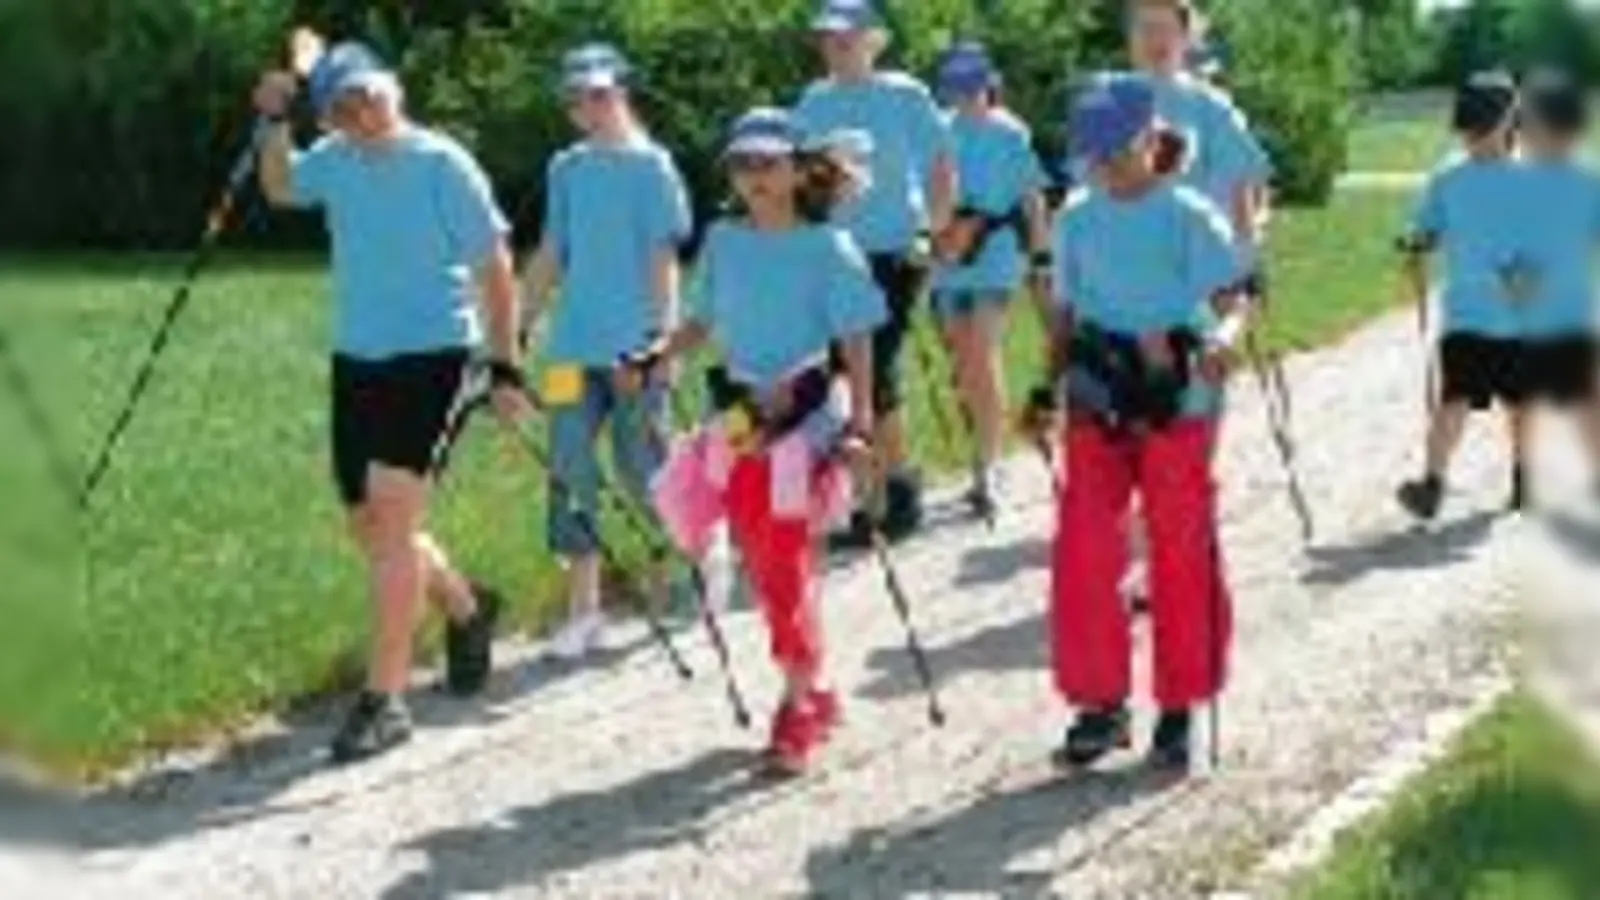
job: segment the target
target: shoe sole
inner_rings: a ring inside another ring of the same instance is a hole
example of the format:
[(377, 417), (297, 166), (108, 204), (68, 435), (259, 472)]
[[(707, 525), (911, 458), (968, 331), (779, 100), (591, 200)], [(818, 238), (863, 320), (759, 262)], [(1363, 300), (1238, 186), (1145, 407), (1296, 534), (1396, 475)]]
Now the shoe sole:
[(1112, 743), (1089, 758), (1073, 758), (1064, 747), (1055, 749), (1050, 756), (1057, 768), (1067, 771), (1080, 771), (1091, 768), (1106, 757), (1115, 753), (1130, 750), (1133, 745), (1131, 729), (1120, 733)]
[(342, 750), (336, 748), (330, 749), (330, 763), (335, 766), (346, 766), (368, 761), (397, 749), (410, 742), (413, 734), (408, 730), (404, 735), (389, 740), (373, 748), (356, 751)]

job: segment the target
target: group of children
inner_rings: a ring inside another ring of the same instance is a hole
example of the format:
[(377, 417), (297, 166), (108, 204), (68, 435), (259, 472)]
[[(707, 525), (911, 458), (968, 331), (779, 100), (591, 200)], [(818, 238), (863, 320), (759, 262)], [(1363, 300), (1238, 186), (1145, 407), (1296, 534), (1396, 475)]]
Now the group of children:
[[(1508, 506), (1517, 511), (1533, 502), (1529, 471), (1535, 409), (1549, 405), (1571, 412), (1593, 461), (1600, 467), (1600, 403), (1596, 403), (1597, 317), (1593, 253), (1600, 231), (1600, 176), (1578, 159), (1588, 125), (1585, 88), (1557, 70), (1534, 70), (1519, 86), (1506, 72), (1490, 71), (1475, 75), (1457, 94), (1452, 120), (1462, 147), (1427, 180), (1402, 246), (1420, 321), (1427, 331), (1433, 305), (1439, 312), (1437, 356), (1430, 359), (1429, 422), (1423, 475), (1400, 486), (1397, 497), (1406, 510), (1423, 520), (1436, 517), (1444, 497), (1446, 473), (1470, 413), (1498, 403), (1505, 409), (1512, 459)], [(1427, 256), (1439, 256), (1436, 302), (1431, 291)]]
[[(412, 623), (424, 587), (449, 610), (448, 678), (465, 694), (482, 687), (499, 598), (459, 577), (422, 527), (427, 490), (450, 432), (468, 350), (479, 342), (468, 283), (482, 283), (495, 410), (514, 427), (540, 406), (551, 440), (549, 547), (568, 562), (573, 614), (552, 645), (565, 656), (580, 657), (601, 633), (596, 440), (604, 428), (624, 484), (689, 555), (703, 554), (712, 528), (726, 521), (771, 633), (772, 655), (786, 677), (766, 755), (780, 771), (802, 771), (826, 742), (840, 711), (825, 666), (815, 545), (835, 518), (849, 521), (837, 543), (857, 547), (914, 534), (923, 519), (921, 489), (909, 468), (900, 365), (920, 295), (930, 287), (976, 447), (971, 506), (990, 516), (1005, 419), (998, 345), (1009, 300), (1026, 285), (1048, 327), (1049, 378), (1035, 396), (1066, 398), (1064, 422), (1044, 402), (1030, 419), (1046, 440), (1066, 448), (1050, 614), (1057, 687), (1078, 712), (1063, 741), (1062, 762), (1083, 766), (1129, 741), (1130, 623), (1118, 586), (1129, 566), (1130, 495), (1137, 490), (1148, 535), (1158, 719), (1151, 758), (1174, 769), (1188, 765), (1191, 711), (1221, 691), (1231, 621), (1216, 531), (1211, 459), (1234, 342), (1249, 324), (1267, 161), (1227, 97), (1185, 70), (1198, 24), (1188, 0), (1130, 0), (1130, 38), (1140, 71), (1097, 77), (1074, 102), (1070, 124), (1078, 185), (1051, 222), (1028, 128), (1002, 106), (999, 70), (980, 44), (957, 43), (940, 59), (936, 95), (911, 76), (876, 68), (888, 31), (865, 0), (824, 0), (813, 24), (828, 71), (791, 109), (755, 108), (732, 122), (722, 156), (734, 201), (706, 231), (690, 286), (680, 286), (679, 246), (690, 231), (689, 203), (669, 152), (651, 139), (628, 101), (628, 64), (613, 47), (587, 45), (564, 58), (562, 90), (581, 139), (548, 163), (543, 240), (525, 270), (526, 317), (516, 317), (505, 231), (480, 169), (451, 141), (402, 118), (395, 78), (361, 48), (338, 47), (309, 75), (313, 102), (332, 134), (304, 153), (278, 128), (261, 150), (262, 183), (276, 202), (327, 208), (341, 321), (375, 322), (364, 343), (341, 331), (336, 355), (335, 450), (352, 522), (368, 553), (376, 608), (372, 678), (334, 744), (336, 759), (359, 759), (403, 742), (410, 730), (401, 695)], [(712, 410), (690, 435), (671, 435), (664, 409), (682, 357), (703, 344), (713, 348)], [(257, 92), (263, 114), (282, 120), (294, 82), (273, 74)], [(519, 330), (541, 360), (539, 384), (524, 383)], [(349, 388), (338, 374), (355, 364), (364, 380)], [(674, 590), (663, 571), (652, 575), (659, 593)]]

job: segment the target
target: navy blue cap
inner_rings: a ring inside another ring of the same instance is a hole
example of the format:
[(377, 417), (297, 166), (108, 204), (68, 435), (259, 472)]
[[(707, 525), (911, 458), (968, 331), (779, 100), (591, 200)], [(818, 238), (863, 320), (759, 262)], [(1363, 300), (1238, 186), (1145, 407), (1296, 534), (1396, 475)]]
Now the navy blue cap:
[(319, 58), (307, 76), (309, 98), (317, 117), (326, 117), (337, 97), (344, 91), (370, 84), (373, 76), (389, 75), (390, 71), (377, 54), (365, 45), (358, 42), (345, 42), (334, 46)]
[(630, 64), (620, 51), (611, 44), (597, 42), (583, 45), (567, 53), (562, 59), (562, 86), (568, 90), (612, 89), (624, 86), (632, 71)]
[(973, 41), (964, 41), (952, 45), (942, 56), (937, 70), (936, 81), (939, 92), (947, 97), (968, 96), (979, 93), (997, 86), (1000, 80), (999, 75), (988, 53), (981, 43)]
[(1565, 71), (1551, 67), (1541, 67), (1530, 72), (1524, 79), (1522, 89), (1522, 105), (1528, 116), (1534, 123), (1550, 131), (1565, 134), (1573, 134), (1584, 131), (1588, 124), (1588, 99), (1582, 86)]
[(1485, 134), (1509, 123), (1517, 105), (1517, 90), (1515, 82), (1508, 73), (1502, 70), (1489, 70), (1474, 73), (1458, 89), (1451, 118), (1455, 130), (1469, 134)]
[(1070, 136), (1073, 155), (1093, 163), (1104, 162), (1128, 150), (1139, 136), (1152, 126), (1156, 117), (1156, 98), (1154, 89), (1148, 78), (1133, 73), (1098, 76), (1075, 98), (1070, 117)]
[(756, 107), (739, 116), (730, 127), (723, 155), (746, 154), (760, 156), (782, 156), (794, 153), (802, 144), (802, 134), (790, 111), (775, 107)]
[(822, 32), (837, 32), (869, 29), (882, 27), (885, 22), (872, 0), (824, 0), (811, 23), (812, 30)]

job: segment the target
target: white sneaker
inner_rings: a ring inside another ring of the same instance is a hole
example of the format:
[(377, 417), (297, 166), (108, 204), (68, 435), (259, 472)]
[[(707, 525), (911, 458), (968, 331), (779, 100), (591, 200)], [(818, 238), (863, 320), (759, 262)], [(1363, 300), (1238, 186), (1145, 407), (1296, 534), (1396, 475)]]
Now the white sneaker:
[(546, 656), (567, 661), (578, 661), (586, 656), (599, 645), (606, 623), (603, 615), (597, 611), (572, 617), (549, 641), (546, 651)]

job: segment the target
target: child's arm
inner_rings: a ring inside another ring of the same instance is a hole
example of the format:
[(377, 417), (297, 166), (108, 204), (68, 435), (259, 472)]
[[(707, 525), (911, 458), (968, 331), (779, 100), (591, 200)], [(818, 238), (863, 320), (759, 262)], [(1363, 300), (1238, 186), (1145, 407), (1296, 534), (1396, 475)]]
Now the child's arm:
[(561, 264), (552, 240), (546, 235), (526, 265), (522, 284), (523, 316), (520, 325), (520, 342), (526, 347), (537, 332), (548, 298), (561, 276)]
[(1051, 248), (1051, 229), (1049, 208), (1042, 188), (1033, 188), (1024, 195), (1023, 206), (1028, 228), (1029, 263), (1031, 274), (1031, 300), (1042, 327), (1047, 331), (1052, 327), (1054, 314), (1054, 288), (1052, 284), (1054, 264)]
[(864, 437), (872, 435), (874, 427), (871, 398), (873, 387), (871, 362), (872, 354), (870, 334), (855, 334), (841, 341), (840, 346), (851, 398), (850, 429), (855, 434)]

